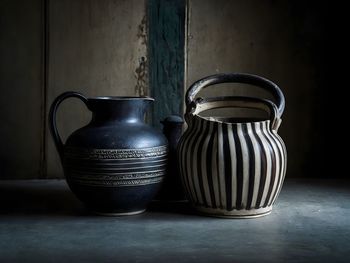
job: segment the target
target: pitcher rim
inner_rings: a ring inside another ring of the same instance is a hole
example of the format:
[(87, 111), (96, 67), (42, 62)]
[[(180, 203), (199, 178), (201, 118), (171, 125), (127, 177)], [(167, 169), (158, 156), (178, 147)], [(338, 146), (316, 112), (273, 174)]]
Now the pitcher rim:
[(156, 99), (146, 96), (98, 96), (94, 97), (89, 97), (88, 100), (97, 100), (114, 101), (125, 101), (140, 100), (153, 101)]

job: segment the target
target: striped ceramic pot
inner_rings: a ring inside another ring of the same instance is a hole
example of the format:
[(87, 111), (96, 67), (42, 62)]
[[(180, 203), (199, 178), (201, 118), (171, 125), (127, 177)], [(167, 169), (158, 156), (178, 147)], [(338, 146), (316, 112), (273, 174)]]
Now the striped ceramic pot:
[[(178, 158), (182, 181), (188, 197), (193, 206), (200, 212), (212, 216), (240, 218), (261, 216), (270, 213), (273, 205), (281, 189), (286, 171), (286, 151), (284, 143), (277, 133), (285, 103), (283, 94), (277, 85), (266, 79), (258, 76), (240, 73), (233, 74), (220, 74), (207, 77), (196, 82), (188, 89), (186, 96), (186, 113), (185, 117), (188, 127), (181, 139), (178, 149)], [(277, 103), (275, 104), (268, 100), (256, 98), (231, 96), (230, 97), (194, 98), (200, 90), (211, 85), (232, 82), (251, 84), (271, 92)], [(231, 108), (231, 107), (259, 109), (268, 113), (269, 118), (238, 118), (202, 117), (201, 112), (217, 108)]]

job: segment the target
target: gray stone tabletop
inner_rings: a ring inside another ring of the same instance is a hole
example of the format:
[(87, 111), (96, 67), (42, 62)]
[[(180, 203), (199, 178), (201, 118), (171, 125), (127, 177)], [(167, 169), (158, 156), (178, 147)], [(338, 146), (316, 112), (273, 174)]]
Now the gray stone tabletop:
[(176, 262), (350, 262), (350, 181), (287, 180), (271, 214), (264, 217), (252, 219), (225, 219), (206, 217), (195, 214), (187, 203), (153, 202), (148, 211), (143, 214), (129, 217), (104, 217), (90, 214), (72, 194), (63, 180), (32, 180), (28, 181), (0, 181), (0, 262)]

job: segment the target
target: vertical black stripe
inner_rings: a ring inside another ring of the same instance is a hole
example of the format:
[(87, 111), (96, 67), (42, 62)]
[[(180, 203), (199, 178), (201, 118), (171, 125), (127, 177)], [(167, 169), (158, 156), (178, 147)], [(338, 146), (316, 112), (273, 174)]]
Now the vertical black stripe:
[(260, 204), (261, 202), (264, 189), (265, 181), (266, 183), (267, 167), (267, 157), (264, 149), (264, 145), (262, 141), (258, 135), (256, 130), (256, 126), (254, 125), (252, 128), (253, 132), (260, 147), (259, 147), (261, 159), (261, 167), (260, 171), (261, 171), (260, 177), (259, 188), (256, 203), (255, 209), (256, 209), (260, 208)]
[(252, 141), (249, 135), (247, 124), (242, 124), (243, 132), (244, 137), (247, 145), (248, 150), (249, 168), (249, 181), (248, 192), (247, 205), (246, 209), (251, 209), (252, 205), (252, 201), (254, 189), (255, 168), (255, 153)]
[[(219, 162), (223, 162), (225, 160), (220, 160), (219, 158), (220, 146), (220, 142), (219, 137), (220, 139), (220, 134), (218, 131), (217, 136), (217, 153), (215, 158), (216, 158), (217, 169), (216, 173), (217, 173), (218, 186), (219, 196), (219, 206), (222, 210), (224, 207), (223, 208), (222, 198), (221, 179), (220, 172), (220, 167)], [(221, 126), (221, 137), (222, 135), (222, 124), (218, 124)], [(218, 130), (219, 132), (219, 127)], [(222, 140), (221, 141), (222, 143)]]
[(282, 165), (283, 167), (282, 158), (282, 154), (278, 145), (278, 141), (275, 135), (273, 134), (272, 133), (268, 127), (268, 132), (267, 134), (270, 138), (271, 143), (273, 143), (277, 149), (276, 156), (278, 155), (279, 159), (279, 164), (280, 170), (279, 168), (279, 172), (277, 175), (277, 168), (276, 170), (276, 174), (277, 178), (274, 180), (277, 180), (276, 187), (275, 191), (271, 194), (273, 196), (271, 200), (272, 201), (268, 203), (269, 206), (272, 205), (273, 201), (274, 201), (275, 197), (279, 190), (279, 186), (281, 182), (283, 174)]
[(208, 183), (212, 205), (213, 208), (217, 208), (216, 204), (216, 200), (215, 198), (213, 182), (212, 167), (211, 168), (212, 163), (212, 159), (213, 145), (214, 139), (217, 134), (218, 125), (216, 121), (215, 123), (211, 124), (213, 125), (213, 129), (209, 139), (207, 151), (206, 156), (206, 165), (207, 173)]
[(194, 137), (197, 136), (198, 130), (198, 124), (196, 118), (193, 117), (191, 120), (192, 130), (193, 128), (193, 132), (190, 137), (189, 135), (188, 141), (186, 147), (184, 147), (185, 152), (184, 155), (185, 167), (186, 171), (187, 179), (189, 190), (189, 194), (191, 197), (193, 205), (194, 204), (197, 202), (195, 194), (191, 193), (193, 192), (193, 187), (190, 182), (192, 182), (191, 161), (188, 161), (188, 157), (192, 156), (191, 155), (191, 149), (193, 149), (193, 145)]
[(202, 175), (203, 174), (202, 169), (201, 161), (202, 159), (202, 155), (206, 153), (201, 152), (203, 151), (203, 146), (206, 138), (208, 134), (211, 123), (208, 121), (202, 121), (203, 123), (207, 122), (207, 124), (205, 130), (202, 134), (202, 137), (199, 143), (199, 145), (197, 155), (197, 169), (198, 175), (197, 173), (199, 184), (200, 190), (203, 200), (204, 206), (207, 207), (208, 207), (208, 203), (206, 199), (205, 192), (203, 184), (203, 180)]
[(276, 141), (276, 145), (278, 143), (282, 149), (282, 151), (278, 146), (278, 148), (281, 158), (280, 162), (282, 166), (283, 164), (283, 170), (281, 165), (280, 173), (280, 176), (279, 187), (276, 192), (275, 197), (271, 204), (272, 206), (274, 202), (277, 199), (284, 181), (286, 171), (287, 159), (287, 155), (285, 146), (283, 140), (276, 134), (274, 137)]
[(198, 176), (194, 174), (194, 167), (193, 163), (195, 162), (195, 155), (194, 153), (195, 145), (199, 135), (201, 134), (201, 129), (202, 131), (204, 121), (200, 121), (202, 120), (200, 118), (196, 118), (197, 127), (197, 131), (194, 137), (193, 138), (193, 144), (192, 142), (189, 150), (190, 152), (190, 163), (188, 164), (186, 164), (190, 166), (190, 178), (192, 182), (193, 189), (194, 195), (195, 193), (196, 203), (194, 204), (198, 205), (199, 204), (199, 200), (195, 185), (194, 178), (194, 176)]
[[(277, 134), (275, 135), (277, 143), (280, 145), (281, 149), (282, 150), (278, 149), (282, 152), (280, 152), (281, 156), (281, 163), (283, 166), (283, 170), (281, 165), (281, 179), (280, 183), (281, 187), (283, 183), (286, 171), (287, 165), (287, 154), (285, 146), (283, 141)], [(278, 193), (280, 190), (279, 188), (279, 190)]]
[(203, 199), (199, 183), (199, 173), (198, 168), (199, 170), (198, 163), (198, 158), (201, 154), (198, 150), (200, 145), (201, 144), (199, 144), (202, 139), (204, 134), (203, 133), (206, 126), (206, 121), (200, 118), (197, 118), (199, 123), (200, 123), (199, 129), (199, 133), (197, 135), (194, 139), (194, 143), (192, 147), (194, 148), (193, 156), (190, 156), (193, 158), (191, 162), (191, 164), (193, 168), (193, 175), (192, 177), (194, 185), (194, 190), (198, 198), (198, 205), (202, 206), (203, 204)]
[[(271, 140), (268, 137), (265, 130), (264, 129), (262, 133), (263, 135), (267, 141), (271, 157), (271, 166), (272, 164), (271, 173), (271, 177), (270, 184), (269, 186), (267, 195), (263, 206), (266, 207), (268, 204), (269, 200), (271, 196), (272, 191), (275, 180), (276, 174), (276, 158), (274, 150), (271, 144)], [(267, 122), (263, 122), (265, 123), (261, 123), (262, 128), (263, 130), (264, 126), (267, 126)], [(268, 127), (265, 128), (268, 129)]]
[(283, 175), (283, 178), (281, 184), (283, 184), (285, 177), (287, 169), (287, 151), (285, 145), (283, 141), (280, 137), (278, 137), (283, 150), (283, 163), (284, 167), (282, 177)]
[(243, 183), (243, 164), (242, 149), (240, 141), (238, 137), (237, 125), (232, 125), (234, 139), (236, 143), (237, 166), (236, 172), (237, 182), (237, 188), (236, 190), (237, 194), (236, 205), (236, 209), (242, 209), (242, 203)]
[(232, 186), (232, 181), (231, 168), (232, 170), (231, 159), (230, 148), (228, 134), (228, 124), (222, 124), (223, 144), (224, 160), (225, 180), (226, 200), (226, 209), (230, 211), (233, 210), (232, 201), (232, 189), (231, 184)]
[(177, 153), (177, 157), (180, 170), (180, 176), (182, 184), (187, 199), (192, 200), (189, 194), (189, 190), (187, 182), (187, 176), (185, 168), (184, 155), (183, 150), (184, 152), (185, 145), (188, 140), (188, 136), (191, 131), (189, 129), (191, 128), (187, 128), (187, 129), (184, 133), (180, 139), (178, 146)]
[(187, 189), (186, 194), (189, 199), (189, 200), (193, 202), (193, 198), (191, 194), (191, 191), (189, 183), (189, 178), (188, 180), (189, 175), (187, 172), (187, 165), (188, 167), (187, 161), (187, 157), (188, 145), (192, 137), (196, 130), (195, 127), (194, 123), (193, 118), (192, 118), (186, 131), (182, 138), (184, 138), (180, 148), (180, 154), (179, 158), (181, 158), (180, 162), (182, 167), (182, 178), (184, 182), (186, 189)]

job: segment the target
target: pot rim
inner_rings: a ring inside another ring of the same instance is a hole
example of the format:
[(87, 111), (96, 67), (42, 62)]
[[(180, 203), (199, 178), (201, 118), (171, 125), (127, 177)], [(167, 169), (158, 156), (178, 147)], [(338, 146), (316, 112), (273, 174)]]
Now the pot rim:
[(214, 117), (204, 117), (197, 114), (194, 114), (193, 117), (196, 117), (202, 119), (206, 121), (214, 122), (226, 124), (231, 124), (235, 125), (240, 124), (245, 124), (252, 123), (250, 124), (265, 123), (265, 121), (268, 125), (271, 121), (270, 119), (263, 119), (259, 121), (255, 121), (243, 122), (245, 121), (239, 122), (231, 122), (223, 121), (219, 120)]

